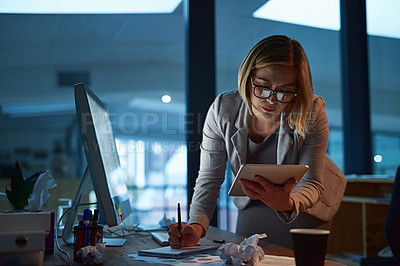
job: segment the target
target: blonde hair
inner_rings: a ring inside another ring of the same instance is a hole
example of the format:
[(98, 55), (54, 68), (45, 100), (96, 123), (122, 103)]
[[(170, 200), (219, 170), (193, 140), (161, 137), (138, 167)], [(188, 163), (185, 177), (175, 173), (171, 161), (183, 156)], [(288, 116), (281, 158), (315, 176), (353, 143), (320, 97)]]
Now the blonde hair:
[(253, 115), (248, 87), (250, 83), (249, 78), (253, 71), (262, 68), (272, 65), (282, 65), (294, 67), (296, 74), (296, 85), (297, 95), (292, 102), (288, 104), (284, 111), (291, 129), (296, 129), (300, 136), (305, 137), (307, 130), (307, 119), (311, 109), (312, 105), (313, 90), (311, 73), (308, 60), (304, 50), (299, 42), (282, 35), (274, 35), (266, 38), (257, 43), (249, 52), (244, 59), (239, 69), (238, 76), (238, 89), (241, 96), (245, 102), (249, 110), (250, 115)]

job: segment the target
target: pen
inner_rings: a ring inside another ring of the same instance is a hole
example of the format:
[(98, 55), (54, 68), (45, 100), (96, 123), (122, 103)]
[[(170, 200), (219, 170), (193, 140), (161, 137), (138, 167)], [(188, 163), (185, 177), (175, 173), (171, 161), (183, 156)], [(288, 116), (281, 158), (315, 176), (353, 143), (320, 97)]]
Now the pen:
[[(177, 204), (178, 220), (178, 231), (180, 232), (182, 228), (181, 219), (181, 212), (180, 203)], [(182, 237), (179, 237), (179, 241), (181, 244), (182, 240)]]
[(88, 245), (89, 243), (89, 236), (90, 218), (90, 210), (88, 209), (84, 209), (83, 219), (84, 233), (83, 247)]
[(93, 220), (91, 226), (90, 243), (93, 247), (95, 245), (97, 241), (96, 241), (98, 229), (97, 230), (98, 224), (98, 213), (99, 213), (98, 209), (95, 209), (94, 212)]

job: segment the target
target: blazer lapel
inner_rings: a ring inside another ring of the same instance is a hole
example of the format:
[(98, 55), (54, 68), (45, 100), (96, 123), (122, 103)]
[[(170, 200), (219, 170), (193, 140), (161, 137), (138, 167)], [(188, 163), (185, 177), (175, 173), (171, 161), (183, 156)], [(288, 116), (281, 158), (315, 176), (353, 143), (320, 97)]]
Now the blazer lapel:
[(246, 127), (243, 127), (238, 129), (236, 133), (232, 135), (231, 140), (235, 150), (236, 150), (239, 161), (239, 165), (236, 167), (238, 167), (246, 162), (247, 154), (247, 143), (248, 131)]
[[(235, 120), (234, 124), (237, 129), (237, 131), (232, 135), (231, 140), (234, 149), (237, 153), (238, 161), (234, 160), (231, 161), (231, 166), (235, 172), (237, 172), (241, 164), (246, 163), (247, 155), (247, 147), (248, 131), (247, 127), (248, 113), (247, 105), (242, 102), (237, 119)], [(237, 166), (232, 164), (238, 162)]]
[(291, 148), (293, 144), (293, 136), (292, 138), (293, 133), (292, 131), (287, 124), (288, 123), (285, 123), (286, 119), (284, 119), (284, 115), (282, 113), (281, 118), (277, 147), (277, 164), (280, 165), (283, 163), (286, 156), (288, 152)]

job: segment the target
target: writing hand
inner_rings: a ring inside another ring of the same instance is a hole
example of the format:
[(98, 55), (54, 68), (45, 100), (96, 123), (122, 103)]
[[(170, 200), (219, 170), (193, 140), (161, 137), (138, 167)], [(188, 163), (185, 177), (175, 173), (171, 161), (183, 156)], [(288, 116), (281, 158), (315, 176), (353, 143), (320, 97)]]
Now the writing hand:
[[(185, 224), (182, 224), (182, 228), (180, 232), (179, 232), (177, 223), (171, 223), (170, 225), (170, 229), (168, 233), (169, 235), (169, 242), (171, 247), (177, 249), (181, 248), (185, 246), (195, 246), (200, 239), (204, 229), (201, 225), (197, 224), (193, 224), (189, 225)], [(179, 238), (180, 236), (182, 240), (180, 243)]]
[(255, 200), (259, 200), (263, 202), (272, 208), (278, 211), (289, 211), (294, 209), (294, 205), (293, 201), (290, 197), (290, 193), (297, 183), (296, 179), (291, 179), (286, 182), (283, 186), (274, 185), (264, 178), (260, 176), (256, 176), (256, 182), (251, 181), (243, 179), (239, 180), (243, 191), (250, 199)]

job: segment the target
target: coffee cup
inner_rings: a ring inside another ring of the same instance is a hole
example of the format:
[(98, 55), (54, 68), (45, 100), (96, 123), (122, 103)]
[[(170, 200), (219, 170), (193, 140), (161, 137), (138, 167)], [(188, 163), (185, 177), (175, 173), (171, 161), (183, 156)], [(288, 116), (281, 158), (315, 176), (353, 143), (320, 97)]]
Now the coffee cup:
[(322, 266), (324, 265), (327, 246), (328, 239), (330, 232), (329, 230), (317, 229), (298, 228), (292, 229), (290, 231), (293, 243), (293, 246), (295, 257), (296, 266)]

